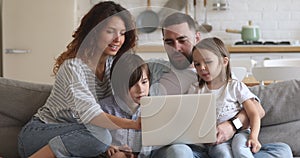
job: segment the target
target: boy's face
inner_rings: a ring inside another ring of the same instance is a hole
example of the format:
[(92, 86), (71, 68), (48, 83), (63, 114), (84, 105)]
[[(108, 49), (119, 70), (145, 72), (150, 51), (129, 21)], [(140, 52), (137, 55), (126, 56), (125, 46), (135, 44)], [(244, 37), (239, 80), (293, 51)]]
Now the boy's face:
[(140, 101), (141, 97), (146, 96), (148, 96), (149, 92), (149, 78), (147, 77), (147, 73), (145, 69), (143, 69), (143, 73), (141, 79), (130, 88), (129, 91), (130, 95), (132, 99), (135, 103), (140, 104)]
[(180, 23), (182, 24), (177, 24), (169, 26), (165, 28), (164, 27), (163, 37), (165, 49), (167, 52), (170, 61), (175, 68), (180, 69), (185, 69), (190, 66), (191, 62), (191, 54), (193, 46), (195, 45), (200, 38), (197, 33), (196, 33), (190, 29), (187, 23)]

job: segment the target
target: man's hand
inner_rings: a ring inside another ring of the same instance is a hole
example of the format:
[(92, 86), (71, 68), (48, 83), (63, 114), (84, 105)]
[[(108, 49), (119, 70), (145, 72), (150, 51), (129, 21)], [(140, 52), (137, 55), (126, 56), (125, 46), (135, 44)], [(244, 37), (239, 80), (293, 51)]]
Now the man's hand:
[(220, 144), (225, 142), (233, 137), (235, 133), (235, 130), (231, 123), (228, 121), (224, 121), (226, 122), (220, 123), (217, 127), (217, 139), (216, 144)]

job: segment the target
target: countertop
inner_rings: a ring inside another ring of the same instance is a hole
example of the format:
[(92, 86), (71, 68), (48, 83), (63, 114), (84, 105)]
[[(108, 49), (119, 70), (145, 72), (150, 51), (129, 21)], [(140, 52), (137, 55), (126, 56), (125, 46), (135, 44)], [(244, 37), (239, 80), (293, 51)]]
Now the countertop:
[(286, 52), (291, 53), (300, 53), (300, 46), (284, 45), (251, 45), (247, 46), (243, 45), (245, 46), (227, 46), (228, 51), (231, 53), (266, 53), (277, 53), (275, 52), (282, 53)]
[[(277, 53), (285, 53), (283, 52), (290, 53), (300, 53), (300, 46), (286, 45), (247, 45), (239, 46), (231, 45), (227, 45), (228, 51), (231, 53)], [(142, 46), (138, 46), (136, 47), (136, 51), (140, 53), (147, 52), (151, 52), (155, 53), (156, 52), (158, 53), (165, 52), (164, 47), (161, 45), (144, 45)]]

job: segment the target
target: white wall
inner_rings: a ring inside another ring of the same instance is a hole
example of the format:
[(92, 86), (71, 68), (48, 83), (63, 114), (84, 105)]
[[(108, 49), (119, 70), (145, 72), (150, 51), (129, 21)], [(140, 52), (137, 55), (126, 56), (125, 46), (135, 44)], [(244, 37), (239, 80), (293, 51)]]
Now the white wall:
[[(217, 36), (223, 39), (226, 44), (232, 44), (233, 42), (241, 40), (241, 36), (238, 34), (226, 33), (225, 28), (236, 29), (241, 29), (242, 25), (247, 25), (248, 20), (252, 20), (254, 24), (259, 26), (261, 31), (261, 41), (272, 40), (279, 41), (286, 40), (291, 41), (300, 40), (300, 0), (284, 0), (286, 1), (278, 0), (228, 0), (229, 4), (229, 10), (223, 11), (218, 11), (212, 10), (212, 4), (213, 0), (208, 0), (208, 21), (213, 27), (213, 31), (208, 34), (202, 34), (203, 37)], [(135, 17), (145, 8), (147, 0), (114, 0), (130, 10), (131, 10)], [(161, 44), (161, 33), (159, 29), (153, 33), (147, 34), (139, 34), (139, 43), (142, 44), (157, 45)], [(92, 4), (100, 0), (77, 0), (86, 4), (85, 7), (78, 8), (78, 19), (83, 15), (82, 13), (86, 12)], [(204, 18), (203, 9), (203, 0), (197, 0), (198, 6), (197, 12), (198, 22), (202, 23)], [(158, 9), (165, 4), (167, 0), (152, 0), (151, 2), (152, 6), (157, 6), (152, 9), (154, 10)], [(188, 6), (190, 15), (193, 15), (193, 0), (188, 0), (189, 4)], [(173, 0), (175, 4), (176, 0)]]

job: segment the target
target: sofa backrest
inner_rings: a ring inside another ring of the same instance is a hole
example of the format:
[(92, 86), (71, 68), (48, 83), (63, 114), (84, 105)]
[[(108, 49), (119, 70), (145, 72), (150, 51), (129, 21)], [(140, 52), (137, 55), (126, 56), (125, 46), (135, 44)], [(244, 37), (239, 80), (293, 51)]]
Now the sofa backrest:
[(250, 87), (250, 90), (255, 94), (261, 99), (261, 103), (266, 113), (264, 117), (261, 121), (261, 126), (262, 126), (259, 137), (261, 143), (283, 142), (289, 145), (291, 148), (294, 156), (300, 157), (300, 143), (298, 139), (296, 139), (300, 137), (299, 126), (300, 128), (300, 80), (289, 80), (275, 83), (265, 86), (258, 86)]
[(268, 85), (266, 86), (258, 86), (250, 87), (250, 89), (261, 101), (261, 103), (266, 113), (264, 118), (262, 120), (262, 126), (267, 126), (280, 124), (300, 120), (300, 80), (289, 80), (291, 81), (276, 82), (278, 83)]
[(5, 157), (18, 157), (17, 146), (17, 136), (20, 130), (25, 123), (29, 121), (32, 116), (36, 113), (37, 109), (43, 105), (48, 97), (51, 91), (52, 87), (51, 85), (43, 84), (32, 83), (14, 80), (0, 77), (0, 141), (0, 156)]

